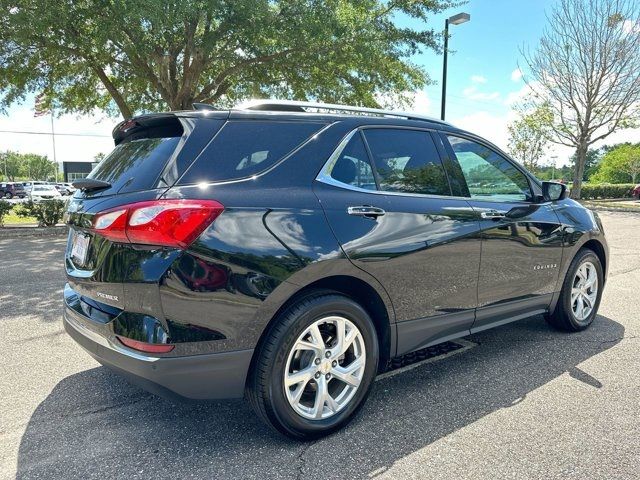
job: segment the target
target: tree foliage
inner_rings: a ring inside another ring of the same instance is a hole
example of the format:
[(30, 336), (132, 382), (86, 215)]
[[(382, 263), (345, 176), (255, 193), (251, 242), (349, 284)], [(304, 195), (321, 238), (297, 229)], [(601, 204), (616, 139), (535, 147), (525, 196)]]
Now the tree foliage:
[(9, 181), (14, 181), (20, 178), (32, 180), (41, 180), (45, 181), (55, 177), (57, 165), (45, 156), (34, 154), (23, 154), (12, 151), (0, 152), (0, 172), (5, 179)]
[(540, 166), (540, 162), (546, 151), (549, 142), (550, 128), (553, 116), (547, 103), (540, 105), (535, 105), (531, 109), (524, 103), (520, 108), (519, 117), (508, 126), (509, 138), (509, 151), (512, 156), (521, 163), (529, 170), (533, 172), (537, 172)]
[(0, 85), (4, 86), (0, 103), (5, 107), (33, 90), (46, 92), (45, 107), (56, 106), (56, 111), (86, 113), (97, 107), (120, 113), (126, 118), (137, 112), (170, 109), (189, 109), (193, 102), (230, 104), (242, 98), (270, 96), (297, 99), (317, 98), (322, 100), (376, 106), (385, 98), (401, 104), (409, 101), (408, 93), (420, 89), (430, 81), (426, 71), (408, 61), (409, 57), (425, 49), (439, 49), (438, 34), (427, 27), (416, 29), (396, 26), (393, 19), (398, 15), (408, 16), (426, 26), (430, 15), (453, 5), (449, 0), (333, 0), (325, 2), (298, 0), (0, 0)]
[(636, 183), (640, 181), (640, 143), (636, 144), (627, 143), (618, 145), (611, 149), (603, 156), (601, 161), (595, 174), (591, 177), (591, 181), (595, 183)]
[(553, 116), (551, 140), (576, 149), (576, 165), (571, 196), (579, 199), (585, 164), (585, 156), (590, 145), (606, 137), (618, 128), (630, 126), (637, 119), (640, 101), (640, 3), (636, 0), (559, 0), (548, 17), (548, 25), (543, 34), (535, 53), (523, 52), (531, 75), (524, 78), (541, 101), (548, 102)]

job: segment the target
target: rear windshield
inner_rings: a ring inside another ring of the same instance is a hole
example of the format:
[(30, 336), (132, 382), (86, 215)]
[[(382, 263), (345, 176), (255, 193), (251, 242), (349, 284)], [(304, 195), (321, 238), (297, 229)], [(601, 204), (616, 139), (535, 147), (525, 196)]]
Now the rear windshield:
[(108, 182), (112, 185), (110, 190), (114, 193), (120, 191), (129, 192), (153, 188), (160, 173), (180, 142), (180, 136), (173, 137), (147, 138), (134, 139), (120, 144), (94, 168), (88, 177)]
[(309, 122), (263, 121), (242, 120), (227, 122), (178, 183), (183, 184), (231, 180), (248, 177), (263, 172), (278, 162), (309, 139), (314, 134), (326, 124)]

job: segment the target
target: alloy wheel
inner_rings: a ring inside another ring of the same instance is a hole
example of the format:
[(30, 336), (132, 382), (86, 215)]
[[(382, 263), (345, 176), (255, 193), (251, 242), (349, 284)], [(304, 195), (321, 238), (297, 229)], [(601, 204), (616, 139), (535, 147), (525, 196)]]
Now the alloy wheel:
[(307, 419), (318, 420), (330, 418), (345, 408), (357, 392), (365, 372), (366, 354), (364, 339), (360, 331), (354, 323), (342, 316), (329, 316), (315, 321), (299, 336), (289, 353), (284, 374), (284, 387), (287, 400), (296, 413)]
[(583, 321), (589, 317), (595, 306), (598, 290), (598, 277), (595, 265), (590, 262), (585, 262), (580, 265), (573, 280), (571, 292), (571, 306), (574, 317), (579, 321)]

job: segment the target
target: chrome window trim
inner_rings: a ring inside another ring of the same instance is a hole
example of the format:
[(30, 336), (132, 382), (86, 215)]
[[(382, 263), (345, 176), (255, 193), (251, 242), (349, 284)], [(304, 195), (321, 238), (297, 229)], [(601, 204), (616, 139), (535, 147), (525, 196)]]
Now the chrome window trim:
[(341, 141), (325, 163), (317, 176), (315, 180), (331, 186), (356, 192), (382, 195), (421, 198), (448, 199), (467, 200), (471, 197), (465, 197), (449, 195), (444, 195), (424, 194), (408, 192), (396, 192), (380, 190), (370, 190), (343, 183), (331, 177), (330, 172), (346, 146), (353, 137), (362, 130), (374, 128), (395, 129), (405, 129), (422, 131), (427, 132), (437, 132), (438, 130), (434, 129), (406, 126), (374, 125), (368, 125), (356, 128), (349, 132)]

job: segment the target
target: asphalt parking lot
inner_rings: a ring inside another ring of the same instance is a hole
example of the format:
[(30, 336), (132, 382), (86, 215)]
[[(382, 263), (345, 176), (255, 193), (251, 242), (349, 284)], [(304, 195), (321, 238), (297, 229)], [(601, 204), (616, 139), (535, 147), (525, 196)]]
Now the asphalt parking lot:
[(590, 330), (570, 335), (550, 330), (540, 316), (466, 338), (468, 348), (402, 373), (380, 379), (361, 415), (343, 431), (317, 442), (298, 443), (276, 436), (261, 424), (243, 401), (197, 404), (173, 404), (138, 389), (96, 363), (65, 335), (61, 322), (61, 295), (64, 278), (61, 261), (65, 238), (0, 239), (0, 478), (9, 478), (369, 478), (617, 478), (640, 478), (640, 214), (601, 213), (611, 250), (609, 277), (598, 317)]

